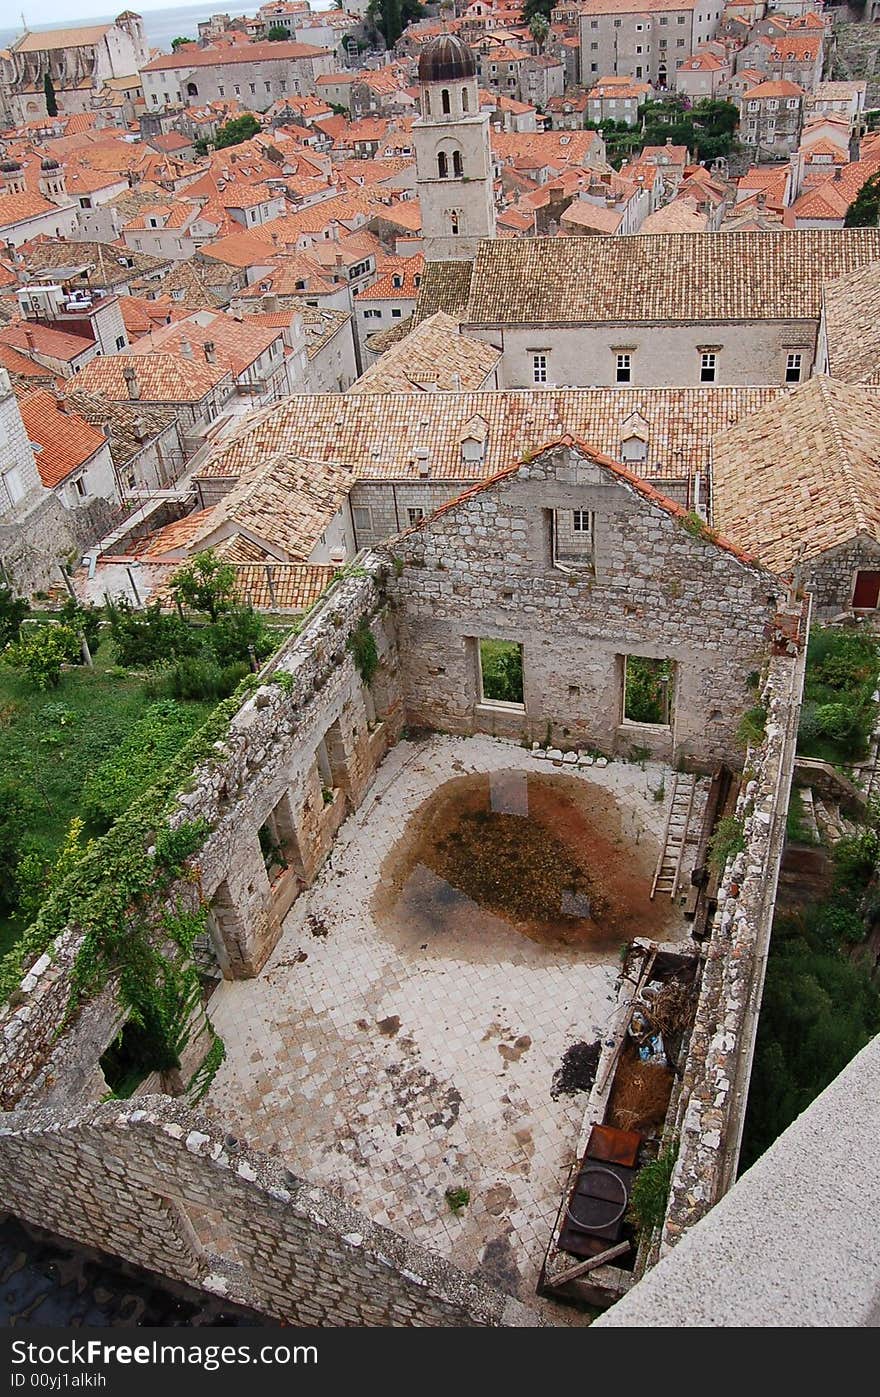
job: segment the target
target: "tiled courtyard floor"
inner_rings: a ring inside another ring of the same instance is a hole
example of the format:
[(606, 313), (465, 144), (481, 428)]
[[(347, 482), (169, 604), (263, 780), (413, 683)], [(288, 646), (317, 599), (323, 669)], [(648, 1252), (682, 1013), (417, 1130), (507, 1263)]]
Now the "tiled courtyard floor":
[[(422, 743), (402, 742), (388, 755), (363, 806), (344, 823), (333, 851), (314, 887), (294, 904), (275, 952), (258, 980), (222, 983), (211, 1000), (211, 1015), (228, 1051), (205, 1104), (256, 1147), (280, 1156), (294, 1173), (333, 1189), (372, 1218), (524, 1299), (532, 1297), (578, 1137), (586, 1095), (550, 1097), (551, 1082), (569, 1044), (600, 1037), (611, 1010), (620, 957), (535, 943), (488, 917), (479, 947), (428, 948), (376, 924), (371, 908), (384, 861), (420, 805), (445, 781), (464, 773), (548, 769), (519, 746), (489, 738), (434, 737)], [(595, 782), (617, 797), (624, 840), (652, 865), (665, 821), (665, 804), (653, 798), (664, 768), (613, 762), (606, 767), (566, 770), (573, 780)], [(470, 1190), (470, 1204), (457, 1216), (444, 1198), (447, 1188)], [(683, 934), (679, 924), (664, 939)]]

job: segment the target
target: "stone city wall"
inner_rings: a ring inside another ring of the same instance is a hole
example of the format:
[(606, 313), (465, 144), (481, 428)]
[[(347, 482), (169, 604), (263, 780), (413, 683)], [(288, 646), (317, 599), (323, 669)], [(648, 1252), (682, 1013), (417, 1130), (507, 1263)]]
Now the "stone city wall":
[(170, 1098), (153, 1096), (89, 1107), (76, 1113), (18, 1112), (0, 1118), (0, 1201), (16, 1215), (65, 1237), (83, 1241), (153, 1271), (225, 1296), (294, 1326), (530, 1326), (541, 1321), (521, 1303), (500, 1293), (389, 1230), (376, 1225), (328, 1193), (289, 1173), (281, 1164), (255, 1152), (225, 1132), (221, 1123), (201, 1118)]
[[(407, 722), (459, 732), (487, 731), (525, 741), (546, 740), (559, 747), (593, 746), (609, 753), (645, 748), (658, 757), (712, 769), (721, 761), (742, 763), (735, 732), (742, 713), (752, 704), (746, 676), (760, 667), (779, 583), (771, 575), (685, 527), (682, 516), (572, 446), (560, 445), (464, 496), (460, 503), (390, 544), (403, 569), (388, 581), (389, 592), (396, 605)], [(623, 721), (624, 655), (642, 656), (673, 661), (672, 722), (666, 726)], [(486, 704), (479, 691), (478, 640), (509, 640), (522, 644), (524, 705)], [(593, 511), (596, 562), (592, 573), (563, 571), (552, 563), (551, 511)]]

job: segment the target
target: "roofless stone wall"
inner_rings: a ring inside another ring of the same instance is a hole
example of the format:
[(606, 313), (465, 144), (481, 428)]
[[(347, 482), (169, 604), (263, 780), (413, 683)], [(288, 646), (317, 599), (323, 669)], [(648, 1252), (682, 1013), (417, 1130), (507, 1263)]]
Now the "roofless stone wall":
[(280, 1320), (299, 1325), (459, 1327), (538, 1324), (538, 1319), (521, 1303), (481, 1283), (426, 1250), (373, 1223), (320, 1188), (314, 1187), (167, 1097), (154, 1096), (90, 1107), (77, 1113), (15, 1112), (0, 1123), (0, 1166), (3, 1206), (35, 1224), (126, 1258), (150, 1270), (226, 1296)]

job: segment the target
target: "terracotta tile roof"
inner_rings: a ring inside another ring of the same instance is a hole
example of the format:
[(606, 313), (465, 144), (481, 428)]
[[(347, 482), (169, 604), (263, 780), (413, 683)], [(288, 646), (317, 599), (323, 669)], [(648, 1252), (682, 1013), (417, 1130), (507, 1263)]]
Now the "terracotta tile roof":
[(830, 373), (833, 378), (852, 383), (880, 383), (880, 261), (826, 284), (824, 292), (825, 317)]
[(880, 228), (861, 228), (836, 231), (806, 231), (776, 233), (634, 236), (604, 240), (590, 238), (483, 240), (474, 263), (469, 302), (461, 321), (466, 325), (565, 322), (609, 323), (681, 320), (687, 322), (764, 319), (819, 319), (822, 283), (880, 258)]
[(55, 488), (77, 469), (85, 465), (107, 443), (103, 432), (75, 413), (63, 411), (54, 394), (46, 390), (39, 389), (20, 400), (20, 411), (29, 440), (43, 448), (35, 454), (36, 463), (43, 485), (50, 489)]
[(313, 605), (332, 582), (336, 569), (331, 566), (303, 563), (289, 563), (271, 562), (269, 574), (266, 565), (241, 563), (236, 565), (236, 587), (239, 597), (259, 611), (280, 611), (298, 613), (306, 610)]
[(797, 84), (786, 80), (770, 80), (761, 82), (756, 86), (745, 91), (742, 98), (744, 102), (751, 100), (762, 100), (768, 98), (781, 98), (802, 97), (806, 95), (804, 89)]
[(11, 324), (0, 330), (0, 341), (13, 348), (27, 354), (32, 346), (34, 351), (67, 363), (72, 362), (80, 355), (94, 348), (94, 341), (62, 331), (56, 330), (31, 321)]
[(144, 354), (130, 352), (107, 356), (98, 356), (85, 365), (78, 377), (77, 386), (84, 391), (100, 394), (119, 401), (129, 401), (128, 387), (124, 375), (124, 368), (134, 368), (141, 391), (141, 400), (147, 403), (189, 403), (198, 402), (230, 375), (220, 364), (211, 365), (199, 359), (188, 360), (177, 354), (156, 352)]
[[(564, 446), (572, 448), (582, 456), (603, 468), (617, 480), (629, 487), (636, 493), (674, 518), (686, 520), (688, 511), (664, 495), (655, 487), (639, 477), (618, 461), (601, 453), (577, 435), (566, 433), (560, 437), (546, 440), (535, 450), (529, 452), (529, 461)], [(473, 486), (402, 532), (401, 537), (425, 531), (438, 519), (455, 510), (465, 501), (520, 473), (528, 463), (520, 457), (512, 464)], [(739, 563), (752, 567), (756, 566), (756, 559), (736, 542), (723, 536), (717, 530), (707, 537), (707, 542), (733, 556)]]
[(160, 559), (165, 555), (171, 553), (180, 553), (187, 554), (189, 545), (205, 524), (213, 513), (213, 507), (199, 511), (196, 511), (157, 530), (150, 535), (140, 556), (144, 560)]
[(352, 393), (390, 392), (413, 393), (428, 387), (442, 391), (478, 391), (501, 360), (501, 351), (484, 342), (459, 335), (457, 320), (440, 312), (422, 322), (370, 367), (365, 372), (348, 391)]
[(174, 425), (178, 419), (174, 409), (140, 402), (117, 401), (83, 391), (70, 391), (65, 394), (65, 401), (70, 409), (93, 426), (105, 430), (114, 464), (121, 469), (144, 449), (146, 444)]
[(422, 321), (439, 310), (454, 316), (463, 311), (467, 305), (470, 292), (473, 263), (468, 259), (434, 262), (426, 262), (419, 292), (415, 314), (416, 321)]
[(172, 69), (188, 69), (197, 67), (220, 66), (244, 62), (255, 63), (273, 60), (290, 62), (301, 59), (309, 59), (331, 53), (329, 49), (287, 41), (269, 42), (214, 46), (201, 49), (187, 46), (171, 54), (162, 54), (145, 65), (140, 72), (160, 72)]
[(693, 234), (706, 233), (708, 225), (708, 216), (698, 210), (695, 200), (686, 197), (675, 199), (668, 204), (658, 209), (647, 217), (642, 224), (640, 230), (641, 234), (689, 233)]
[(239, 532), (281, 553), (285, 561), (306, 562), (322, 534), (347, 497), (353, 482), (353, 475), (348, 467), (326, 459), (310, 459), (283, 449), (266, 457), (251, 458), (249, 469), (211, 511), (211, 515), (193, 537), (193, 550), (208, 546), (218, 531)]
[[(424, 269), (424, 258), (420, 253), (412, 257), (390, 257), (383, 266), (382, 273), (373, 284), (365, 288), (359, 293), (358, 302), (391, 299), (416, 299), (418, 292), (417, 278), (421, 279)], [(395, 280), (399, 281), (402, 285), (394, 286)]]
[[(240, 478), (251, 468), (254, 460), (288, 451), (314, 460), (337, 461), (351, 467), (358, 480), (418, 480), (414, 448), (428, 448), (431, 479), (464, 480), (485, 477), (509, 462), (517, 452), (568, 431), (587, 439), (609, 456), (617, 456), (634, 413), (647, 424), (648, 454), (640, 472), (647, 477), (683, 479), (697, 471), (707, 473), (710, 437), (784, 393), (782, 388), (607, 388), (585, 389), (406, 394), (398, 393), (323, 394), (294, 396), (250, 421), (245, 420), (197, 471), (200, 477)], [(460, 443), (477, 416), (486, 424), (486, 450), (483, 465), (462, 463)]]
[(623, 221), (623, 211), (592, 203), (588, 200), (575, 199), (560, 217), (560, 228), (572, 226), (594, 229), (601, 234), (609, 235), (616, 234)]
[[(193, 318), (158, 327), (138, 340), (131, 348), (131, 354), (150, 356), (155, 353), (172, 354), (182, 360), (186, 371), (191, 363), (207, 363), (204, 353), (204, 346), (213, 342), (215, 347), (216, 365), (223, 371), (229, 371), (237, 378), (251, 368), (256, 360), (279, 339), (279, 331), (233, 318), (217, 311), (209, 324), (201, 324)], [(193, 351), (192, 358), (188, 358), (183, 347), (187, 342)]]
[(764, 564), (780, 574), (790, 569), (802, 544), (807, 559), (864, 534), (880, 541), (880, 394), (877, 390), (817, 376), (713, 439), (712, 510), (714, 524), (760, 558)]
[(18, 52), (39, 52), (70, 48), (92, 46), (98, 44), (113, 26), (111, 21), (104, 24), (67, 28), (52, 29), (26, 33), (13, 43), (12, 48)]
[(0, 193), (0, 228), (14, 225), (26, 220), (45, 214), (60, 212), (59, 207), (46, 199), (40, 194), (26, 191), (22, 193)]

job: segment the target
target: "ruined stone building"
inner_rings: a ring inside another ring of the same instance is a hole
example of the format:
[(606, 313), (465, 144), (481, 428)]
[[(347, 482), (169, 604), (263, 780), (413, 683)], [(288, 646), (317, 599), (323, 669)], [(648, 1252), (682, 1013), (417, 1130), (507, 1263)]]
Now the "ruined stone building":
[[(617, 955), (600, 967), (496, 932), (487, 947), (446, 950), (380, 931), (375, 897), (383, 852), (455, 756), (516, 802), (547, 736), (561, 745), (554, 760), (597, 792), (608, 771), (627, 806), (632, 831), (663, 817), (640, 766), (607, 759), (635, 750), (711, 771), (721, 758), (739, 762), (733, 731), (754, 696), (748, 679), (762, 671), (769, 711), (765, 743), (752, 751), (743, 812), (746, 849), (730, 869), (706, 956), (729, 978), (723, 1045), (708, 1047), (720, 977), (714, 973), (698, 998), (687, 1090), (676, 1109), (688, 1113), (668, 1221), (669, 1244), (727, 1189), (720, 1144), (737, 1138), (738, 1100), (729, 1083), (751, 1042), (744, 1006), (759, 970), (784, 828), (803, 661), (800, 605), (787, 612), (786, 589), (772, 573), (717, 537), (629, 469), (569, 434), (537, 444), (398, 536), (383, 554), (361, 553), (267, 666), (254, 689), (228, 705), (207, 736), (167, 777), (159, 826), (199, 834), (184, 867), (164, 861), (152, 794), (95, 855), (110, 879), (120, 839), (128, 856), (144, 844), (143, 897), (139, 917), (158, 895), (152, 934), (203, 907), (206, 933), (197, 942), (213, 1029), (197, 1007), (176, 1074), (150, 1075), (130, 1101), (105, 1101), (104, 1051), (117, 1039), (127, 1013), (111, 973), (57, 1035), (89, 920), (100, 913), (76, 900), (58, 941), (30, 940), (20, 989), (0, 1015), (1, 1202), (24, 1219), (295, 1323), (496, 1326), (572, 1322), (574, 1311), (536, 1299), (541, 1263), (574, 1157), (580, 1108), (570, 1100), (546, 1103), (558, 1032), (601, 1032)], [(628, 719), (624, 691), (630, 657), (663, 662), (668, 691), (661, 723)], [(521, 699), (493, 698), (483, 669), (484, 644), (518, 651)], [(468, 1180), (475, 1198), (462, 1221), (444, 1201), (443, 1189)], [(425, 745), (399, 740), (405, 727), (447, 731)], [(529, 1035), (506, 1026), (506, 1013), (531, 1014)], [(473, 954), (480, 975), (461, 974)]]

